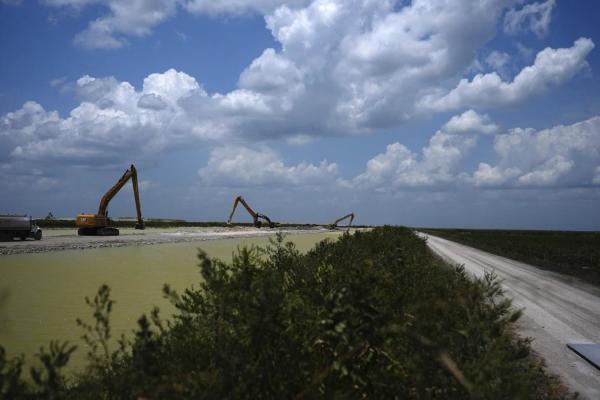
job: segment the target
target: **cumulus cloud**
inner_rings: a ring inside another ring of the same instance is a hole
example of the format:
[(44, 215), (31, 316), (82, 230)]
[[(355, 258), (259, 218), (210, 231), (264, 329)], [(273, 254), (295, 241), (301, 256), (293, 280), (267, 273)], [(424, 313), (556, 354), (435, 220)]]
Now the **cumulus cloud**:
[(504, 186), (525, 187), (560, 187), (587, 186), (598, 183), (598, 171), (597, 166), (600, 162), (600, 117), (595, 117), (570, 125), (562, 125), (538, 131), (531, 129), (515, 128), (508, 133), (495, 136), (494, 148), (499, 157), (498, 165), (494, 166), (482, 162), (472, 177), (472, 182), (477, 186), (484, 186), (500, 187)]
[(451, 133), (471, 133), (494, 134), (499, 131), (499, 126), (493, 123), (490, 119), (488, 115), (481, 115), (473, 110), (466, 110), (463, 114), (452, 117), (444, 126), (444, 131)]
[(483, 188), (515, 188), (524, 189), (550, 187), (555, 188), (600, 186), (600, 116), (566, 126), (561, 125), (542, 130), (516, 128), (494, 137), (494, 148), (499, 160), (495, 166), (487, 160), (481, 160), (476, 170), (472, 173), (466, 170), (464, 161), (473, 156), (471, 151), (476, 143), (477, 137), (472, 129), (456, 129), (477, 121), (486, 121), (485, 127), (494, 126), (493, 130), (478, 130), (480, 134), (494, 134), (500, 129), (487, 118), (469, 110), (461, 115), (455, 116), (431, 137), (428, 145), (418, 155), (398, 142), (388, 145), (385, 152), (377, 155), (368, 161), (364, 172), (353, 178), (350, 183), (350, 187), (386, 192), (395, 192), (409, 189), (448, 190), (459, 185)]
[(57, 7), (72, 7), (78, 9), (91, 5), (101, 5), (107, 7), (109, 12), (105, 15), (90, 22), (87, 28), (75, 36), (74, 43), (84, 48), (103, 49), (114, 49), (123, 47), (127, 42), (126, 36), (142, 37), (150, 34), (155, 26), (174, 16), (177, 12), (178, 0), (156, 0), (152, 1), (136, 0), (110, 0), (106, 1), (94, 0), (44, 0), (45, 5)]
[[(239, 15), (253, 13), (266, 14), (285, 4), (292, 7), (299, 7), (308, 4), (311, 0), (221, 0), (217, 1), (211, 0), (106, 0), (42, 0), (45, 5), (53, 7), (69, 7), (79, 10), (89, 6), (101, 6), (107, 11), (104, 15), (90, 22), (87, 28), (75, 36), (74, 43), (84, 48), (97, 49), (118, 49), (129, 43), (127, 37), (141, 37), (149, 35), (156, 26), (175, 16), (181, 8), (193, 14), (218, 15)], [(1, 0), (7, 4), (20, 4), (23, 0)], [(185, 36), (179, 33), (180, 39)]]
[(423, 148), (420, 156), (412, 152), (405, 146), (397, 142), (388, 145), (385, 152), (376, 156), (367, 162), (365, 172), (355, 177), (352, 181), (357, 187), (372, 188), (380, 192), (393, 191), (403, 188), (412, 188), (441, 187), (456, 184), (462, 179), (464, 174), (459, 174), (457, 168), (476, 143), (477, 139), (476, 134), (483, 134), (496, 132), (498, 127), (490, 121), (489, 117), (480, 115), (471, 109), (464, 113), (453, 117), (439, 130), (430, 138), (428, 146)]
[(162, 97), (154, 93), (149, 93), (141, 96), (138, 102), (138, 108), (144, 108), (154, 110), (161, 110), (166, 108), (167, 104), (162, 98)]
[(8, 113), (0, 118), (0, 136), (3, 140), (0, 146), (0, 157), (6, 158), (11, 157), (14, 161), (27, 160), (37, 163), (54, 162), (94, 165), (101, 163), (113, 163), (124, 158), (129, 159), (133, 156), (140, 158), (183, 143), (188, 144), (194, 140), (209, 139), (214, 131), (205, 125), (194, 123), (177, 102), (187, 96), (207, 96), (194, 79), (180, 72), (171, 69), (162, 74), (151, 74), (144, 81), (143, 89), (139, 92), (127, 82), (119, 82), (113, 78), (96, 78), (85, 76), (76, 81), (77, 92), (82, 101), (80, 105), (71, 111), (69, 117), (61, 118), (55, 111), (47, 111), (37, 102), (27, 102), (17, 111)]
[[(497, 20), (512, 0), (462, 1), (416, 0), (409, 4), (398, 4), (394, 1), (351, 0), (275, 1), (234, 1), (212, 2), (198, 0), (181, 4), (198, 12), (219, 12), (236, 13), (253, 7), (265, 15), (267, 27), (282, 47), (281, 51), (267, 49), (240, 76), (238, 90), (223, 95), (222, 103), (237, 109), (271, 111), (271, 118), (265, 120), (261, 114), (250, 121), (251, 127), (270, 135), (305, 135), (368, 132), (378, 128), (394, 126), (415, 116), (414, 105), (423, 92), (437, 87), (440, 83), (457, 76), (474, 61), (477, 50), (494, 36)], [(150, 28), (174, 13), (176, 1), (130, 2), (111, 0), (108, 4), (112, 14), (96, 20), (76, 40), (92, 47), (121, 47), (128, 36), (148, 35)], [(80, 0), (48, 0), (51, 5), (69, 5), (81, 7), (94, 3)]]
[(506, 13), (503, 26), (505, 33), (513, 35), (523, 32), (529, 29), (539, 37), (545, 36), (548, 32), (551, 19), (551, 13), (557, 1), (553, 0), (548, 0), (546, 1), (527, 4), (520, 9), (512, 8)]
[(569, 79), (582, 70), (589, 67), (586, 58), (589, 53), (594, 47), (593, 40), (586, 38), (580, 38), (574, 42), (573, 47), (556, 49), (546, 48), (537, 54), (534, 64), (523, 68), (511, 82), (506, 82), (495, 72), (484, 74), (477, 74), (472, 80), (462, 79), (454, 89), (447, 93), (430, 95), (421, 100), (420, 106), (425, 109), (431, 109), (440, 111), (472, 106), (489, 107), (513, 105), (520, 102), (529, 97), (543, 92), (551, 86), (556, 86)]
[(295, 7), (302, 6), (310, 2), (310, 0), (221, 0), (217, 1), (211, 0), (190, 0), (183, 3), (186, 9), (193, 13), (213, 15), (220, 15), (224, 14), (231, 15), (237, 15), (249, 13), (267, 13), (271, 12), (278, 7), (284, 4), (288, 6)]
[(484, 60), (485, 64), (490, 67), (493, 71), (497, 72), (503, 79), (507, 78), (509, 74), (509, 64), (512, 57), (507, 53), (499, 51), (492, 51)]
[(517, 168), (510, 168), (502, 169), (497, 166), (494, 167), (482, 161), (479, 165), (477, 170), (473, 173), (472, 182), (477, 186), (488, 186), (499, 187), (506, 183), (509, 180), (517, 176), (522, 172)]
[[(479, 74), (472, 81), (462, 80), (453, 91), (446, 88), (466, 71), (477, 58), (477, 51), (494, 36), (497, 23), (512, 0), (418, 0), (400, 4), (394, 1), (350, 0), (313, 0), (281, 4), (275, 1), (251, 2), (241, 0), (218, 2), (223, 12), (232, 13), (256, 6), (256, 11), (265, 13), (266, 26), (281, 45), (281, 50), (265, 49), (239, 76), (237, 88), (227, 93), (207, 93), (196, 79), (181, 71), (172, 70), (148, 75), (140, 89), (111, 77), (82, 76), (73, 86), (82, 102), (64, 118), (34, 102), (1, 117), (0, 135), (13, 138), (0, 145), (1, 157), (41, 162), (87, 163), (91, 165), (125, 159), (153, 156), (166, 149), (198, 146), (204, 144), (220, 145), (232, 139), (249, 142), (268, 139), (282, 139), (291, 144), (303, 144), (316, 137), (363, 134), (396, 127), (411, 119), (438, 111), (509, 105), (563, 82), (587, 66), (585, 58), (594, 45), (590, 39), (580, 39), (568, 49), (545, 49), (539, 53), (534, 64), (525, 68), (510, 82), (504, 82), (497, 73)], [(113, 12), (108, 18), (122, 18), (122, 22), (111, 24), (110, 36), (120, 41), (121, 35), (141, 35), (172, 12), (174, 1), (158, 1), (146, 6), (144, 2), (111, 2), (107, 2)], [(481, 116), (467, 113), (446, 125), (442, 133), (454, 135), (452, 130), (467, 129), (492, 133), (498, 128)], [(83, 7), (96, 2), (92, 0), (47, 0), (47, 5)], [(208, 12), (209, 2), (196, 1), (199, 12)], [(122, 23), (131, 24), (128, 31), (113, 30)], [(143, 17), (149, 9), (154, 17)]]
[(485, 61), (489, 66), (497, 70), (502, 69), (509, 62), (510, 58), (509, 54), (503, 52), (497, 51), (493, 51), (486, 57)]
[(245, 147), (228, 146), (216, 148), (212, 151), (207, 165), (197, 172), (206, 185), (220, 186), (243, 187), (248, 186), (252, 187), (270, 185), (303, 186), (317, 186), (326, 185), (334, 182), (338, 174), (338, 169), (336, 163), (330, 163), (324, 160), (318, 165), (303, 163), (289, 166), (285, 164), (280, 155), (267, 148), (257, 150)]

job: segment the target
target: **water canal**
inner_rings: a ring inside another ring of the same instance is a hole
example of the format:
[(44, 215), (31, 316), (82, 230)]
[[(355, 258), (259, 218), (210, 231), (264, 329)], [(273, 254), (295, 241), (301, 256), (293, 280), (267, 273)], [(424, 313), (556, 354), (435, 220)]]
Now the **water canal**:
[[(113, 337), (119, 337), (122, 333), (130, 334), (141, 314), (149, 312), (153, 306), (158, 306), (164, 318), (172, 314), (174, 309), (162, 296), (162, 286), (167, 283), (179, 291), (199, 283), (200, 275), (197, 266), (197, 251), (200, 247), (211, 256), (229, 261), (237, 246), (250, 245), (266, 246), (270, 237), (252, 237), (246, 238), (221, 239), (198, 242), (176, 243), (81, 250), (71, 250), (4, 256), (0, 257), (0, 290), (4, 293), (0, 308), (0, 343), (10, 355), (25, 354), (28, 363), (43, 344), (47, 349), (50, 340), (66, 340), (79, 346), (70, 363), (71, 372), (82, 367), (87, 350), (80, 338), (83, 332), (76, 324), (76, 318), (91, 321), (91, 312), (84, 300), (85, 296), (93, 297), (100, 285), (106, 284), (111, 287), (112, 298), (116, 301), (111, 318)], [(326, 238), (336, 238), (340, 232), (320, 232), (287, 236), (285, 240), (294, 242), (300, 251), (307, 251), (316, 243)]]

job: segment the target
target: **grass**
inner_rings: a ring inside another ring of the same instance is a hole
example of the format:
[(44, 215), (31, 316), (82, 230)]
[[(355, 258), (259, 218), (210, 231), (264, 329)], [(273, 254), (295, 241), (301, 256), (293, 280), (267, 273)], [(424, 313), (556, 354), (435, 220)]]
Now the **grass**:
[(103, 285), (93, 299), (85, 299), (95, 315), (91, 321), (79, 320), (88, 353), (88, 367), (84, 373), (68, 380), (60, 374), (73, 348), (56, 342), (38, 355), (44, 365), (32, 371), (33, 384), (21, 378), (23, 366), (18, 359), (7, 360), (0, 348), (0, 393), (9, 398), (122, 399), (311, 398), (496, 399), (569, 399), (559, 381), (548, 375), (530, 353), (529, 341), (513, 334), (514, 322), (520, 317), (501, 296), (500, 284), (490, 275), (478, 282), (468, 279), (463, 268), (447, 265), (429, 251), (425, 242), (407, 228), (385, 227), (341, 236), (337, 241), (322, 241), (304, 256), (280, 236), (266, 248), (241, 248), (229, 264), (199, 252), (200, 283), (180, 294), (165, 286), (164, 293), (179, 311), (169, 322), (163, 322), (157, 309), (139, 319), (139, 327), (130, 339), (123, 338), (117, 348), (111, 348), (110, 313), (118, 305), (110, 300), (110, 289)]
[(576, 277), (596, 285), (600, 285), (600, 232), (537, 231), (513, 230), (479, 230), (457, 229), (418, 229), (424, 232), (499, 255), (534, 265), (549, 270)]

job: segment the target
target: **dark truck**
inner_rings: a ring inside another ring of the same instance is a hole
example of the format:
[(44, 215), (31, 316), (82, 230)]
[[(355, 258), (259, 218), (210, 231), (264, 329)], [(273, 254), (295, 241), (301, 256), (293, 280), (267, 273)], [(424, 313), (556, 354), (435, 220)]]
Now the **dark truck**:
[(0, 240), (4, 241), (8, 241), (12, 240), (16, 237), (24, 240), (29, 237), (39, 241), (42, 237), (42, 230), (33, 222), (31, 218), (25, 215), (0, 215)]

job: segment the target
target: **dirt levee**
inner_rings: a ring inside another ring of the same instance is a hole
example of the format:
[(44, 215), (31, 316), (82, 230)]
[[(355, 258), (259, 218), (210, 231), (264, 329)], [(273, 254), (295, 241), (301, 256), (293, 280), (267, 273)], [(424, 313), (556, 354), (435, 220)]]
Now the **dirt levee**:
[(43, 239), (39, 241), (28, 240), (24, 241), (17, 240), (5, 242), (0, 242), (0, 255), (6, 255), (66, 250), (79, 250), (108, 247), (118, 247), (134, 245), (145, 245), (167, 243), (177, 243), (230, 238), (275, 235), (278, 231), (287, 235), (294, 234), (327, 231), (322, 228), (301, 228), (261, 229), (245, 227), (203, 227), (201, 228), (183, 228), (149, 229), (142, 231), (136, 231), (132, 229), (121, 229), (121, 236), (78, 236), (75, 230), (65, 229), (45, 230)]

